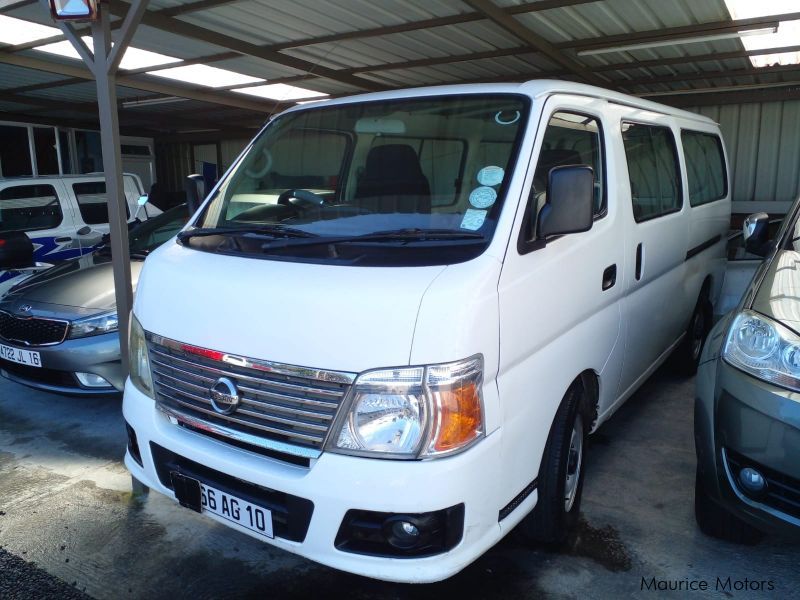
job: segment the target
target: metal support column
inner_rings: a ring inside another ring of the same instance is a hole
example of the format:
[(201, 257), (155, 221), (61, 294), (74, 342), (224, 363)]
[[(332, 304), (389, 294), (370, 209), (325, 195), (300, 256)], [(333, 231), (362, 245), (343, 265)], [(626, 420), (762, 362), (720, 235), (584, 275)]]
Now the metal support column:
[(123, 370), (126, 376), (129, 368), (128, 331), (133, 298), (130, 264), (127, 219), (127, 203), (124, 191), (116, 91), (116, 75), (120, 61), (146, 9), (149, 0), (132, 0), (113, 47), (110, 24), (111, 11), (106, 0), (99, 7), (99, 20), (92, 22), (91, 29), (93, 44), (93, 53), (89, 50), (70, 23), (57, 22), (58, 26), (76, 49), (92, 72), (96, 81), (102, 152), (106, 185), (115, 290), (119, 327), (119, 336)]

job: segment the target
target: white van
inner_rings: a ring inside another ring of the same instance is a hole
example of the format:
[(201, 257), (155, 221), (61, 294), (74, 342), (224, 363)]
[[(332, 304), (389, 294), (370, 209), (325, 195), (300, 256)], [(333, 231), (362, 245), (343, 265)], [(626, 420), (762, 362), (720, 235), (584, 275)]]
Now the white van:
[[(95, 249), (109, 229), (105, 178), (102, 172), (84, 175), (48, 176), (9, 178), (0, 178), (0, 234), (19, 231), (25, 232), (34, 244), (34, 260), (46, 267), (55, 262), (81, 256)], [(128, 211), (129, 221), (136, 215), (140, 220), (162, 213), (157, 207), (150, 205), (138, 210), (138, 199), (146, 194), (139, 176), (132, 174), (123, 174), (124, 188)], [(0, 296), (10, 287), (36, 271), (38, 267), (22, 271), (0, 271)]]
[(457, 86), (379, 93), (292, 108), (271, 121), (239, 158), (174, 242), (164, 244), (147, 259), (139, 282), (131, 328), (131, 370), (123, 405), (129, 436), (126, 463), (137, 486), (152, 488), (241, 532), (335, 568), (385, 580), (416, 582), (438, 581), (463, 569), (517, 525), (529, 541), (560, 541), (578, 517), (586, 440), (675, 349), (689, 371), (696, 363), (722, 281), (730, 206), (726, 159), (718, 126), (707, 118), (594, 87), (542, 80), (521, 84)]

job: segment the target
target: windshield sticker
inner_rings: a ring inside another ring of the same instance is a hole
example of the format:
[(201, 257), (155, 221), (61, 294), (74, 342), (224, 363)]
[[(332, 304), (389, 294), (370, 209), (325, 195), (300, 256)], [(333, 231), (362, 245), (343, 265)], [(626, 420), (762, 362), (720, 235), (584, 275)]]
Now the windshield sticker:
[(490, 207), (496, 201), (497, 195), (496, 191), (489, 187), (477, 187), (470, 193), (469, 200), (470, 204), (476, 208), (484, 209)]
[(509, 125), (515, 123), (520, 119), (521, 115), (520, 111), (517, 110), (513, 111), (498, 111), (494, 118), (495, 122), (500, 125)]
[(498, 186), (503, 180), (505, 172), (504, 169), (498, 166), (488, 166), (479, 170), (477, 174), (477, 179), (480, 184), (484, 186)]
[(474, 231), (479, 229), (483, 224), (486, 217), (487, 211), (484, 210), (468, 209), (465, 213), (460, 226), (463, 229)]

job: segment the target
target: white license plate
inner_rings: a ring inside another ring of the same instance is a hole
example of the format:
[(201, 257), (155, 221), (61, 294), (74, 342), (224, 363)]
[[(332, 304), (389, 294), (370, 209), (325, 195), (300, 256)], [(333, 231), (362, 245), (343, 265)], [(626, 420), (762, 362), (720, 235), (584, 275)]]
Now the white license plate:
[(37, 367), (42, 367), (41, 360), (39, 352), (16, 348), (0, 344), (0, 359), (4, 359), (16, 363), (28, 366)]
[(274, 538), (271, 511), (204, 484), (200, 482), (201, 494), (201, 512), (210, 514), (228, 523), (232, 523), (266, 538)]

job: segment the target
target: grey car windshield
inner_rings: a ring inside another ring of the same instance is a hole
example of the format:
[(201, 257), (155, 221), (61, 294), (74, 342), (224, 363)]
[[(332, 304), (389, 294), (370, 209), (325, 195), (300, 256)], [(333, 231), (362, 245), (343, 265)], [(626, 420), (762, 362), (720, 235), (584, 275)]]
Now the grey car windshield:
[[(466, 258), (481, 252), (490, 241), (513, 168), (528, 114), (528, 100), (513, 94), (483, 95), (440, 96), (316, 107), (278, 117), (261, 133), (194, 224), (197, 229), (182, 233), (184, 243), (209, 251), (291, 256), (315, 261), (330, 258), (330, 245), (337, 244), (337, 257), (349, 256), (358, 262), (392, 262), (389, 255), (428, 247), (428, 254), (439, 254), (433, 262), (463, 259), (446, 255), (450, 246)], [(222, 231), (228, 237), (244, 232), (235, 244), (219, 239)], [(258, 245), (240, 239), (258, 237)], [(267, 243), (277, 238), (281, 243)]]

